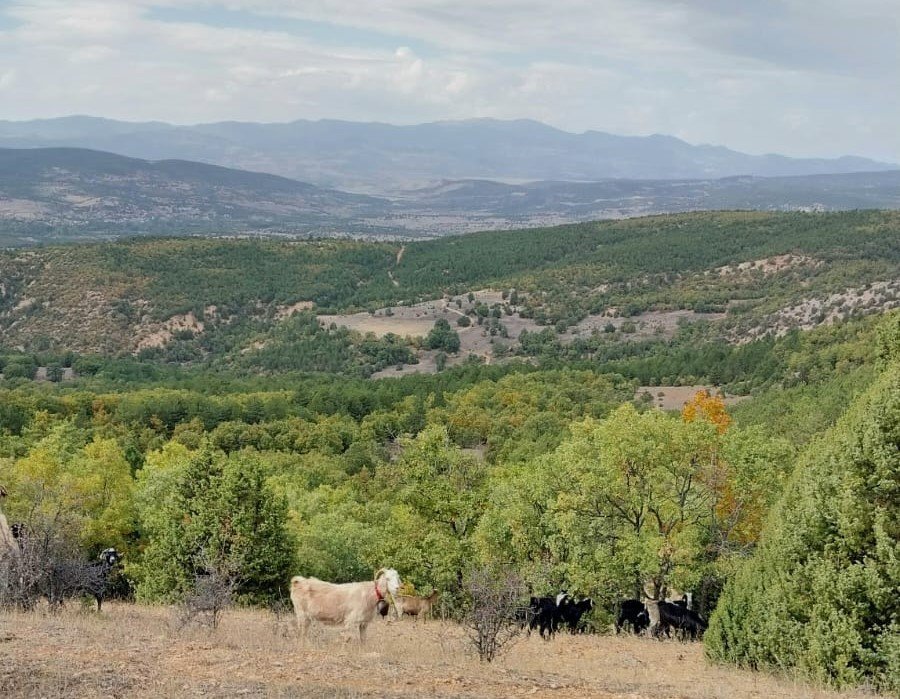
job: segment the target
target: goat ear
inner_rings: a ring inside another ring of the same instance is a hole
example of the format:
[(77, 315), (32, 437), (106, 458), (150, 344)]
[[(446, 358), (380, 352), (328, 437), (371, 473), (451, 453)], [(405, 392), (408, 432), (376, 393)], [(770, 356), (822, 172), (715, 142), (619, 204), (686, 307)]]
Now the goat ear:
[(377, 581), (385, 572), (386, 574), (386, 570), (385, 568), (381, 568), (375, 573), (374, 580)]

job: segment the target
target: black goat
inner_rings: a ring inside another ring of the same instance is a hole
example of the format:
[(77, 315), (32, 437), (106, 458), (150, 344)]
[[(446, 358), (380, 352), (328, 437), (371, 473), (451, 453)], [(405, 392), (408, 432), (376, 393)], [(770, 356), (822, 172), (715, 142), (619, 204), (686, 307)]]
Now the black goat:
[(121, 560), (121, 556), (115, 548), (108, 548), (101, 553), (98, 561), (88, 563), (68, 562), (55, 565), (50, 573), (49, 588), (48, 596), (51, 606), (59, 606), (66, 598), (81, 595), (90, 595), (94, 597), (97, 603), (97, 612), (101, 611), (103, 600), (106, 594), (111, 573)]
[(673, 629), (684, 640), (701, 638), (707, 627), (706, 621), (698, 614), (684, 605), (663, 601), (658, 603), (659, 611), (659, 625), (654, 631), (654, 635), (658, 636), (664, 633), (668, 636)]
[(593, 601), (589, 598), (582, 599), (577, 601), (567, 596), (561, 600), (559, 606), (559, 614), (562, 623), (566, 625), (571, 633), (583, 632), (584, 628), (581, 624), (581, 620), (584, 614), (588, 613), (593, 609), (594, 605)]
[(530, 602), (530, 607), (531, 617), (528, 623), (529, 630), (539, 629), (539, 632), (542, 638), (547, 639), (551, 637), (557, 632), (560, 622), (559, 609), (556, 598), (552, 597), (531, 597)]
[(582, 616), (593, 609), (594, 604), (591, 599), (575, 600), (566, 592), (562, 592), (554, 597), (531, 597), (529, 606), (522, 617), (527, 620), (529, 631), (537, 628), (542, 638), (549, 639), (563, 627), (567, 627), (574, 634), (582, 629), (581, 624)]
[(615, 630), (617, 634), (625, 627), (629, 627), (634, 634), (639, 634), (647, 629), (650, 625), (650, 619), (648, 611), (646, 607), (640, 600), (634, 599), (626, 599), (621, 602), (615, 624)]

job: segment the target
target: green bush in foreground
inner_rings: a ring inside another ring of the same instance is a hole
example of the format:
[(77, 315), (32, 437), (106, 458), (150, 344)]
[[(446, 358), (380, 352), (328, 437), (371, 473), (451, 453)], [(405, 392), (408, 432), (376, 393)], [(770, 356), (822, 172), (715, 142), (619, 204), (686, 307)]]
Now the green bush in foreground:
[(772, 511), (758, 551), (727, 586), (706, 635), (707, 653), (714, 659), (745, 665), (797, 670), (825, 684), (840, 686), (869, 684), (888, 692), (900, 692), (900, 448), (900, 368), (895, 363), (823, 438), (810, 444), (780, 502)]
[(286, 583), (295, 568), (296, 543), (287, 530), (287, 502), (272, 490), (261, 462), (253, 452), (236, 453), (227, 456), (204, 443), (198, 451), (191, 451), (180, 445), (173, 445), (157, 453), (141, 474), (139, 481), (138, 505), (143, 526), (150, 536), (139, 563), (129, 570), (136, 580), (138, 597), (147, 600), (174, 600), (190, 591), (197, 576), (210, 573), (210, 566), (234, 572), (238, 581), (236, 593), (242, 602), (261, 603), (286, 596)]

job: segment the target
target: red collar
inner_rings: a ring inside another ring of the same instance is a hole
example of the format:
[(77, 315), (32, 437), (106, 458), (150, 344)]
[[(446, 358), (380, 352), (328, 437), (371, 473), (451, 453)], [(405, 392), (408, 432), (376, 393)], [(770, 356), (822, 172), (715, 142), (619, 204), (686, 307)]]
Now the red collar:
[(375, 583), (375, 593), (377, 601), (382, 601), (384, 598), (384, 596), (380, 591), (378, 587), (377, 580)]

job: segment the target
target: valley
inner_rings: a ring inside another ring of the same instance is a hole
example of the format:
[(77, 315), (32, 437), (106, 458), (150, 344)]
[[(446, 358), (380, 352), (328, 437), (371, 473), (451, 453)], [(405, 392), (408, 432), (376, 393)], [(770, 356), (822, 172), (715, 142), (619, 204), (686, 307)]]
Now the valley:
[(744, 210), (817, 212), (900, 208), (900, 170), (885, 170), (840, 174), (664, 180), (536, 181), (513, 184), (484, 180), (448, 180), (400, 190), (362, 194), (339, 190), (327, 183), (312, 184), (269, 174), (181, 160), (141, 160), (105, 152), (74, 148), (0, 149), (0, 246), (32, 246), (74, 241), (94, 241), (143, 236), (193, 236), (285, 239), (340, 238), (403, 241), (490, 230), (508, 230), (528, 227), (542, 229), (567, 223), (706, 210)]

